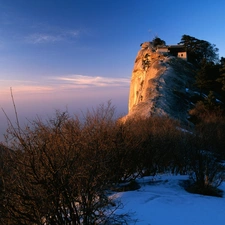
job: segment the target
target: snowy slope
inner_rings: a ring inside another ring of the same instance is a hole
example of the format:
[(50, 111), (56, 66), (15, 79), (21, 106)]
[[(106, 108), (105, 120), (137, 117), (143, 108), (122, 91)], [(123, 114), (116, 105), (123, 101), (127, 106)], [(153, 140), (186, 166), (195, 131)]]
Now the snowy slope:
[[(125, 208), (119, 212), (134, 212), (131, 218), (138, 219), (136, 225), (225, 225), (225, 197), (221, 198), (216, 197), (204, 196), (196, 194), (192, 194), (185, 191), (180, 185), (183, 181), (189, 178), (186, 176), (161, 175), (154, 178), (154, 180), (150, 177), (140, 179), (138, 181), (142, 186), (139, 190), (120, 193), (118, 193)], [(219, 188), (225, 191), (225, 182)]]

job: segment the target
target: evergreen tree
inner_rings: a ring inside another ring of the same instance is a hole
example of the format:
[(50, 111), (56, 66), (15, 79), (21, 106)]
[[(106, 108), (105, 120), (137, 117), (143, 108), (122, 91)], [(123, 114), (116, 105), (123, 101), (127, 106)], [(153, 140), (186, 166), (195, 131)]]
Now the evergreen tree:
[(153, 37), (152, 43), (153, 47), (156, 47), (162, 45), (166, 45), (166, 42), (160, 38), (156, 36), (155, 37), (154, 39)]
[(205, 60), (207, 59), (203, 59), (203, 61), (201, 63), (200, 68), (197, 73), (196, 78), (195, 84), (200, 90), (200, 95), (202, 95), (203, 90), (211, 88), (210, 87), (212, 82), (213, 81), (209, 79), (209, 67), (212, 65)]
[(222, 84), (222, 90), (225, 91), (225, 59), (223, 56), (221, 59), (220, 77), (216, 80)]
[(197, 66), (198, 66), (200, 62), (204, 59), (206, 59), (207, 62), (218, 62), (218, 49), (215, 45), (210, 43), (207, 41), (198, 39), (194, 37), (187, 35), (183, 35), (180, 42), (177, 44), (181, 44), (185, 46), (187, 50), (188, 54), (188, 59), (189, 61)]
[(209, 110), (213, 110), (217, 108), (218, 106), (217, 102), (216, 101), (215, 95), (214, 95), (213, 91), (210, 91), (204, 102), (205, 107)]

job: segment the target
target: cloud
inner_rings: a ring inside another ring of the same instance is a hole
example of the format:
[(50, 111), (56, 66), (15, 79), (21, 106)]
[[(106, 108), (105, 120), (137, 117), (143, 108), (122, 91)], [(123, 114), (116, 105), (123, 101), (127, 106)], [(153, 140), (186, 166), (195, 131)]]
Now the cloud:
[(38, 32), (31, 34), (25, 38), (28, 43), (37, 44), (48, 43), (52, 43), (56, 42), (73, 40), (79, 37), (80, 31), (76, 30), (57, 30), (59, 31), (49, 32)]
[(79, 88), (98, 87), (110, 87), (129, 86), (130, 80), (131, 79), (125, 78), (117, 78), (94, 76), (96, 77), (91, 76), (77, 75), (71, 75), (69, 76), (59, 77), (55, 79), (62, 82), (60, 83), (66, 86), (67, 86)]
[(21, 80), (0, 80), (0, 96), (5, 96), (10, 94), (10, 88), (12, 88), (14, 94), (15, 93), (30, 93), (28, 94), (37, 93), (45, 93), (49, 92), (54, 91), (55, 88), (51, 85), (44, 85), (39, 82), (35, 81)]
[(39, 44), (40, 43), (53, 42), (60, 41), (61, 39), (61, 37), (59, 36), (54, 36), (46, 34), (33, 34), (31, 35), (27, 38), (27, 39), (29, 43)]
[(19, 93), (40, 94), (47, 94), (62, 91), (78, 90), (85, 89), (87, 90), (91, 88), (103, 88), (124, 87), (128, 88), (130, 83), (130, 78), (106, 77), (96, 76), (74, 75), (66, 75), (68, 76), (54, 77), (48, 77), (40, 79), (42, 81), (15, 80), (9, 81), (11, 80), (0, 80), (0, 95), (7, 94), (7, 96), (10, 92), (10, 87), (13, 87), (13, 92), (19, 94)]
[(37, 93), (44, 93), (49, 92), (54, 90), (54, 88), (50, 86), (38, 85), (19, 85), (21, 86), (17, 86), (12, 89), (16, 92), (22, 92)]

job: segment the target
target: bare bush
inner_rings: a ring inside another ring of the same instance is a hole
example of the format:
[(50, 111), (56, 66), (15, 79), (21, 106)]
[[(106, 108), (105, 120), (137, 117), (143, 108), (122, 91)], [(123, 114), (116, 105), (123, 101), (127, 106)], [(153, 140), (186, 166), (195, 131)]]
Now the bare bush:
[(221, 193), (220, 193), (218, 188), (225, 178), (225, 168), (224, 164), (221, 160), (220, 161), (216, 155), (209, 151), (199, 150), (194, 151), (196, 152), (192, 152), (192, 154), (190, 157), (190, 174), (191, 182), (187, 188), (190, 192), (202, 194), (206, 195), (210, 195), (221, 196)]
[(189, 143), (188, 141), (189, 148), (187, 149), (188, 155), (187, 160), (187, 164), (189, 169), (191, 180), (194, 182), (190, 185), (190, 189), (192, 192), (210, 195), (218, 195), (218, 187), (225, 178), (225, 169), (223, 161), (224, 159), (224, 146), (225, 142), (224, 129), (224, 118), (220, 116), (214, 114), (210, 114), (210, 117), (206, 118), (196, 125), (193, 131), (192, 135), (189, 136)]
[(179, 123), (169, 118), (157, 117), (153, 117), (146, 119), (139, 119), (130, 123), (133, 130), (133, 135), (139, 138), (140, 142), (138, 147), (139, 151), (139, 168), (146, 173), (154, 175), (158, 172), (164, 172), (168, 170), (175, 172), (182, 170), (183, 165), (182, 164), (182, 154), (180, 150), (182, 142), (182, 132), (178, 129)]
[(129, 121), (124, 124), (117, 122), (114, 117), (115, 109), (110, 103), (106, 105), (101, 105), (96, 109), (89, 111), (80, 120), (76, 115), (72, 117), (66, 112), (57, 111), (54, 117), (44, 121), (37, 119), (29, 123), (26, 127), (22, 129), (17, 118), (15, 127), (9, 119), (9, 126), (6, 143), (4, 150), (3, 159), (0, 163), (1, 183), (0, 181), (1, 220), (2, 224), (14, 225), (18, 224), (25, 225), (35, 224), (39, 225), (62, 224), (69, 225), (81, 224), (85, 225), (108, 224), (126, 224), (126, 215), (116, 215), (115, 210), (122, 205), (116, 203), (115, 199), (109, 197), (109, 191), (121, 181), (132, 181), (136, 178), (147, 173), (153, 175), (159, 172), (186, 173), (190, 172), (194, 181), (198, 188), (217, 187), (224, 178), (224, 166), (217, 160), (223, 154), (224, 124), (214, 121), (197, 124), (196, 129), (190, 132), (182, 130), (179, 123), (169, 118), (159, 117)]
[[(31, 224), (81, 224), (85, 225), (98, 224), (105, 224), (108, 220), (113, 221), (113, 212), (119, 206), (114, 203), (114, 199), (109, 198), (107, 191), (112, 184), (118, 182), (125, 173), (123, 165), (123, 158), (125, 153), (120, 153), (123, 145), (118, 134), (118, 128), (116, 122), (113, 118), (114, 114), (114, 109), (109, 102), (107, 106), (102, 105), (98, 108), (84, 115), (82, 124), (76, 116), (72, 118), (65, 112), (56, 112), (56, 116), (45, 122), (38, 119), (28, 124), (26, 128), (15, 127), (9, 122), (10, 126), (8, 132), (8, 147), (11, 149), (5, 159), (7, 166), (11, 172), (3, 174), (5, 195), (4, 196), (4, 215), (2, 215), (5, 224), (22, 224), (26, 225)], [(115, 215), (115, 220), (124, 220), (125, 216), (117, 217)]]

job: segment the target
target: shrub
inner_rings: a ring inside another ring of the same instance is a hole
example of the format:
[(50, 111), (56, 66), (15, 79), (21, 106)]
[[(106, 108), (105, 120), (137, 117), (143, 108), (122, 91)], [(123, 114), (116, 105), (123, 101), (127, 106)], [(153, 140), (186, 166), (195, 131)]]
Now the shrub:
[(123, 222), (124, 216), (118, 217), (113, 215), (114, 210), (120, 206), (113, 203), (114, 199), (109, 198), (107, 191), (112, 184), (118, 182), (126, 172), (121, 164), (125, 153), (121, 153), (122, 145), (121, 141), (118, 136), (118, 129), (114, 116), (114, 108), (109, 104), (106, 106), (102, 105), (92, 112), (88, 111), (84, 116), (83, 123), (76, 116), (72, 118), (65, 111), (64, 113), (56, 112), (55, 117), (44, 122), (39, 119), (32, 122), (25, 128), (10, 126), (8, 132), (8, 146), (14, 151), (9, 151), (5, 161), (11, 173), (4, 173), (4, 214), (1, 215), (4, 224), (65, 224), (82, 224), (87, 225), (98, 224), (102, 224), (114, 218), (119, 224), (119, 217)]
[(212, 152), (206, 151), (196, 151), (196, 153), (192, 155), (192, 168), (193, 172), (191, 173), (191, 177), (197, 186), (198, 186), (203, 189), (209, 187), (213, 187), (217, 188), (225, 178), (225, 167), (222, 162), (220, 162), (217, 158)]
[(154, 175), (159, 172), (164, 172), (170, 170), (176, 172), (183, 169), (181, 168), (183, 167), (181, 158), (183, 157), (181, 152), (182, 136), (182, 132), (178, 129), (179, 125), (178, 122), (166, 117), (153, 117), (145, 119), (138, 119), (131, 122), (130, 125), (134, 136), (136, 136), (140, 141), (137, 151), (139, 152), (139, 164), (138, 166), (140, 173), (142, 170), (143, 174)]

